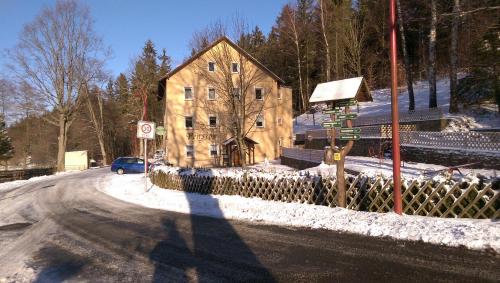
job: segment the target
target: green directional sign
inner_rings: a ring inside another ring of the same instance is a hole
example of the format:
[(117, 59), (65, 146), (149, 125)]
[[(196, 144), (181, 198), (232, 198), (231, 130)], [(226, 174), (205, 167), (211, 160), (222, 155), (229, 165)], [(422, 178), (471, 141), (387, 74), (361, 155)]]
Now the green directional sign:
[(323, 122), (322, 125), (324, 128), (340, 128), (342, 125), (341, 121), (331, 121), (329, 122)]
[(341, 134), (359, 134), (361, 132), (361, 128), (341, 128), (340, 131)]
[(160, 126), (155, 128), (157, 129), (156, 130), (155, 129), (156, 135), (160, 135), (161, 136), (165, 135), (166, 131), (164, 127)]
[(345, 101), (341, 101), (335, 102), (335, 106), (339, 107), (352, 106), (357, 105), (357, 103), (358, 103), (356, 99), (352, 99)]
[(349, 120), (354, 119), (358, 116), (357, 115), (356, 113), (349, 113), (347, 114), (340, 114), (336, 115), (336, 118), (338, 119), (345, 120)]
[(323, 114), (337, 114), (341, 113), (342, 109), (341, 111), (340, 107), (336, 107), (333, 109), (325, 110), (324, 109)]
[(362, 137), (358, 134), (341, 134), (339, 137), (340, 140), (358, 140)]

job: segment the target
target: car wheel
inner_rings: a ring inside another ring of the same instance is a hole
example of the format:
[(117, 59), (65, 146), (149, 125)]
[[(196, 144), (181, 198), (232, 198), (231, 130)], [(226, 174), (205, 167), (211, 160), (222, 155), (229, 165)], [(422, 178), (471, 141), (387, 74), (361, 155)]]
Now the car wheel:
[(120, 175), (124, 174), (124, 170), (122, 168), (118, 168), (120, 169), (117, 169), (117, 173)]

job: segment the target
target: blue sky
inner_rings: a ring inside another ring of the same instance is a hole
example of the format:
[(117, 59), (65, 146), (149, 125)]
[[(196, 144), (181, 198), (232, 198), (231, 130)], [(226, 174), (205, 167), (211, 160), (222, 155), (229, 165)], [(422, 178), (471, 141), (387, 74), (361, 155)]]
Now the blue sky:
[[(188, 45), (193, 32), (202, 28), (220, 18), (224, 21), (230, 21), (233, 15), (237, 14), (244, 18), (251, 27), (258, 25), (267, 34), (274, 23), (281, 8), (287, 0), (187, 0), (174, 1), (146, 0), (89, 0), (84, 2), (89, 6), (95, 22), (94, 26), (97, 32), (113, 50), (113, 57), (108, 64), (108, 69), (115, 75), (128, 70), (131, 60), (140, 53), (146, 39), (152, 39), (158, 52), (164, 47), (173, 60), (173, 67), (181, 63), (183, 59), (191, 54)], [(0, 0), (0, 47), (2, 51), (15, 45), (24, 24), (31, 22), (44, 6), (53, 6), (55, 1), (51, 0), (26, 1), (16, 0)], [(5, 72), (6, 56), (0, 56), (0, 72)]]

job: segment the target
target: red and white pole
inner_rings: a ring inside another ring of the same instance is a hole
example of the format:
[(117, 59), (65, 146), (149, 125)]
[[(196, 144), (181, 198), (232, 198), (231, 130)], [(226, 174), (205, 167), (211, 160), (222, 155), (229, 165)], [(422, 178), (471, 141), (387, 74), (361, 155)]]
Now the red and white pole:
[(392, 147), (393, 169), (393, 182), (394, 188), (393, 192), (394, 200), (394, 212), (401, 215), (402, 211), (401, 181), (400, 178), (400, 148), (399, 123), (398, 100), (398, 86), (397, 63), (397, 48), (396, 25), (396, 0), (390, 0), (390, 50), (391, 72), (391, 99), (392, 121)]

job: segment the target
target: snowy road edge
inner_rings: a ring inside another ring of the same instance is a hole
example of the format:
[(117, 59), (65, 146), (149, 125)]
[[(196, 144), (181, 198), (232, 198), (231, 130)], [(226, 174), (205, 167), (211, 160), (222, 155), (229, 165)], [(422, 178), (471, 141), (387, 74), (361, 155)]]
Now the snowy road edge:
[(491, 249), (500, 254), (500, 223), (489, 220), (459, 219), (438, 218), (406, 215), (402, 216), (391, 213), (360, 212), (341, 208), (333, 208), (304, 204), (267, 201), (256, 198), (246, 198), (239, 196), (215, 195), (204, 195), (164, 189), (149, 184), (149, 191), (144, 193), (144, 177), (140, 175), (125, 175), (121, 176), (110, 174), (105, 179), (100, 188), (102, 192), (124, 201), (151, 208), (166, 210), (176, 212), (228, 219), (248, 221), (255, 223), (318, 229), (324, 229), (341, 232), (345, 232), (378, 237), (387, 237), (403, 240), (420, 241), (428, 243), (458, 247), (462, 246), (472, 249), (480, 250)]

